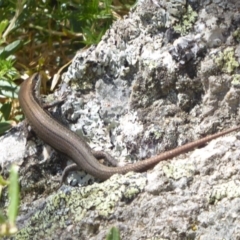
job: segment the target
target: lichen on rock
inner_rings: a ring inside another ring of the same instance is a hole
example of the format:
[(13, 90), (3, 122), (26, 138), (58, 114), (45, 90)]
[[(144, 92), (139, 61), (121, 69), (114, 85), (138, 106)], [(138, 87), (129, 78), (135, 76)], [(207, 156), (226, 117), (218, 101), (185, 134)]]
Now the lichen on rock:
[[(38, 238), (42, 237), (44, 238), (47, 236), (49, 240), (54, 238), (68, 227), (79, 224), (81, 227), (81, 222), (84, 218), (88, 218), (92, 222), (98, 221), (99, 218), (108, 219), (114, 212), (116, 207), (120, 201), (126, 202), (130, 202), (141, 192), (142, 192), (146, 184), (146, 178), (139, 174), (130, 173), (125, 176), (115, 175), (113, 177), (101, 184), (95, 184), (78, 189), (79, 188), (72, 189), (68, 187), (49, 197), (32, 217), (26, 226), (18, 232), (15, 239), (34, 239), (34, 237), (37, 233)], [(93, 234), (90, 229), (89, 235)], [(97, 232), (97, 229), (93, 230)]]
[[(74, 88), (62, 108), (63, 114), (71, 124), (71, 129), (80, 133), (93, 150), (103, 150), (112, 154), (122, 164), (133, 163), (215, 132), (234, 126), (240, 122), (239, 106), (240, 102), (239, 68), (240, 56), (239, 40), (240, 2), (235, 0), (204, 1), (169, 1), (143, 0), (123, 19), (116, 22), (106, 33), (99, 44), (77, 54), (64, 77), (65, 81)], [(36, 214), (31, 217), (20, 211), (30, 224), (26, 227), (19, 219), (20, 231), (17, 239), (44, 238), (53, 234), (60, 239), (104, 239), (109, 228), (113, 225), (119, 227), (122, 239), (223, 239), (239, 239), (239, 232), (236, 226), (240, 224), (239, 210), (240, 205), (238, 184), (240, 163), (240, 143), (238, 134), (233, 134), (210, 142), (207, 146), (160, 163), (151, 170), (141, 174), (131, 173), (125, 176), (114, 176), (106, 182), (76, 189), (68, 187), (47, 199)], [(74, 186), (83, 186), (84, 177), (78, 173), (81, 177), (74, 182), (68, 181)], [(43, 177), (46, 172), (40, 168)], [(32, 178), (26, 181), (32, 182), (34, 174)]]

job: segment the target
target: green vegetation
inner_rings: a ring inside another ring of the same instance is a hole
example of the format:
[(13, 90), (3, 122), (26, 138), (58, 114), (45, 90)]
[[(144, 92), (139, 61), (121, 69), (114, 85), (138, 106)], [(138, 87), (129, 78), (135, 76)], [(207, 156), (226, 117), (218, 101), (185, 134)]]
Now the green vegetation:
[(119, 229), (115, 228), (117, 227), (112, 227), (109, 231), (107, 235), (106, 240), (120, 240), (120, 234)]
[(0, 102), (0, 135), (4, 134), (10, 127), (20, 121), (23, 117), (18, 106), (17, 95), (19, 88), (20, 78), (24, 78), (36, 71), (41, 71), (47, 80), (55, 74), (61, 66), (66, 65), (79, 49), (98, 43), (105, 32), (115, 20), (128, 13), (129, 9), (135, 2), (135, 0), (92, 0), (88, 1), (82, 0), (50, 0), (42, 1), (20, 0), (0, 1)]
[(6, 217), (5, 215), (1, 210), (0, 213), (0, 236), (4, 236), (13, 234), (17, 232), (17, 228), (15, 224), (16, 219), (18, 211), (19, 203), (19, 198), (20, 200), (19, 194), (18, 173), (18, 167), (14, 165), (13, 165), (10, 170), (10, 176), (9, 181), (5, 181), (0, 175), (0, 195), (1, 197), (2, 189), (7, 186), (8, 188), (8, 196), (9, 202), (8, 209), (6, 213)]

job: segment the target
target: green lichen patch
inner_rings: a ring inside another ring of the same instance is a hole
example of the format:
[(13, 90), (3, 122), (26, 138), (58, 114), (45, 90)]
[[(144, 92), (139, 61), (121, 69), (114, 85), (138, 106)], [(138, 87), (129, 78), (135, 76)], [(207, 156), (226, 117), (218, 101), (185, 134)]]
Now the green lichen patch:
[(183, 177), (190, 177), (194, 175), (194, 169), (195, 169), (193, 165), (191, 164), (187, 164), (179, 161), (174, 164), (168, 164), (163, 167), (163, 171), (168, 178), (173, 178), (171, 179), (177, 180)]
[(185, 35), (192, 29), (193, 25), (197, 19), (198, 13), (193, 10), (191, 6), (188, 6), (187, 10), (185, 14), (180, 21), (179, 24), (177, 24), (173, 27), (175, 31), (181, 34), (181, 35)]
[(220, 54), (215, 60), (215, 62), (219, 68), (222, 68), (222, 71), (230, 74), (234, 72), (235, 69), (239, 67), (239, 64), (236, 59), (234, 55), (234, 49), (232, 47), (228, 47), (221, 53)]
[(231, 198), (229, 199), (235, 198), (239, 198), (240, 196), (240, 186), (233, 181), (228, 181), (230, 182), (220, 184), (213, 187), (210, 193), (209, 194), (208, 199), (209, 203), (214, 203), (214, 202), (222, 200), (224, 198)]
[(238, 28), (238, 29), (234, 31), (232, 35), (233, 35), (234, 39), (238, 42), (240, 42), (240, 28)]
[(19, 231), (15, 239), (32, 239), (37, 236), (54, 236), (55, 231), (60, 229), (64, 230), (67, 226), (71, 225), (75, 226), (85, 217), (88, 211), (94, 211), (96, 217), (107, 217), (114, 212), (115, 207), (120, 200), (131, 200), (144, 189), (146, 183), (146, 179), (143, 175), (134, 173), (129, 173), (125, 175), (115, 175), (108, 180), (100, 184), (96, 183), (90, 186), (79, 188), (72, 188), (64, 191), (60, 191), (47, 199), (45, 205), (39, 210), (36, 213), (29, 221), (27, 226)]
[(231, 77), (233, 77), (231, 84), (232, 82), (232, 85), (236, 86), (240, 86), (240, 74), (235, 74)]

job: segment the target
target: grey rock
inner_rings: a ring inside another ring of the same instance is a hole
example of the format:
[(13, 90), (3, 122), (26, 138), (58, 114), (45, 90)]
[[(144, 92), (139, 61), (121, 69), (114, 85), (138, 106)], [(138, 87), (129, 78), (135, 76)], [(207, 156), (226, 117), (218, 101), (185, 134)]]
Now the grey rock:
[[(122, 164), (135, 162), (207, 135), (240, 123), (239, 106), (239, 51), (238, 32), (240, 15), (239, 10), (239, 1), (216, 0), (186, 1), (141, 1), (127, 17), (114, 23), (104, 36), (99, 44), (77, 54), (64, 77), (64, 81), (73, 89), (62, 109), (63, 114), (70, 123), (70, 128), (74, 131), (79, 132), (94, 150), (103, 150), (112, 154)], [(239, 239), (239, 197), (240, 137), (236, 133), (211, 141), (208, 145), (156, 165), (153, 169), (141, 174), (130, 173), (125, 176), (114, 176), (106, 182), (82, 187), (95, 181), (84, 173), (69, 176), (68, 180), (73, 186), (82, 185), (81, 189), (68, 187), (64, 187), (54, 196), (50, 196), (32, 218), (23, 217), (31, 210), (20, 210), (21, 219), (28, 220), (28, 225), (19, 220), (20, 232), (16, 239), (48, 237), (52, 239), (103, 239), (111, 226), (117, 226), (120, 230), (122, 239)], [(47, 185), (51, 189), (52, 182), (47, 180), (41, 186), (45, 190)], [(28, 182), (34, 183), (33, 178), (28, 178)]]

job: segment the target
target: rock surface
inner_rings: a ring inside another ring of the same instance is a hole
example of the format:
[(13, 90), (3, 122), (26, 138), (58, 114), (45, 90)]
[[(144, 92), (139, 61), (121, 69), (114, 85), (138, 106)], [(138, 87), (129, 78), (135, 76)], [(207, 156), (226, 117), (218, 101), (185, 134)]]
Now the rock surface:
[[(239, 124), (240, 78), (239, 72), (240, 52), (239, 41), (240, 5), (239, 1), (211, 1), (207, 0), (195, 1), (167, 1), (148, 0), (140, 2), (128, 17), (114, 23), (98, 45), (77, 54), (64, 79), (74, 89), (62, 107), (63, 116), (71, 123), (71, 129), (83, 136), (94, 150), (103, 150), (112, 154), (122, 164), (144, 159), (201, 137)], [(43, 167), (29, 163), (22, 175), (21, 185), (26, 194), (21, 209), (18, 223), (20, 230), (15, 239), (104, 239), (111, 226), (119, 227), (122, 239), (202, 239), (239, 239), (240, 179), (239, 175), (240, 163), (240, 133), (233, 133), (227, 136), (214, 140), (204, 147), (160, 163), (154, 169), (142, 174), (130, 173), (125, 176), (116, 175), (103, 183), (95, 183), (86, 187), (76, 188), (63, 186), (54, 196), (46, 192), (53, 192), (52, 181), (44, 176), (54, 176), (62, 167), (58, 160), (53, 171), (50, 163), (44, 163)], [(90, 177), (82, 173), (69, 176), (68, 181), (71, 185), (81, 185), (95, 181)], [(36, 155), (26, 154), (30, 160), (37, 161)]]

